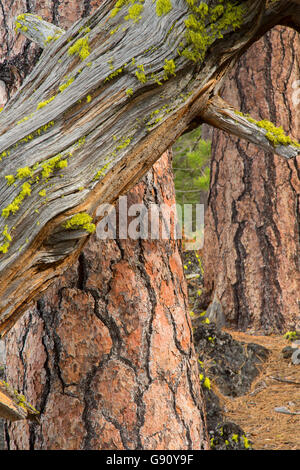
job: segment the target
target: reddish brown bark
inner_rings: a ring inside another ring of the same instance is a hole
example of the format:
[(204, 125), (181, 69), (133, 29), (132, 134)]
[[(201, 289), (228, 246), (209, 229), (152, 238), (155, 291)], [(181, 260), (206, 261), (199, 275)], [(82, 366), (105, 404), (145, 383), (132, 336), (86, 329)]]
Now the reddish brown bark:
[[(7, 426), (7, 444), (10, 449), (194, 449), (208, 448), (203, 404), (192, 341), (192, 333), (187, 304), (187, 295), (178, 242), (174, 240), (120, 240), (100, 241), (95, 234), (89, 241), (75, 265), (53, 284), (38, 302), (32, 306), (7, 337), (7, 381), (23, 393), (33, 405), (41, 411), (41, 425), (19, 422)], [(129, 194), (128, 203), (166, 203), (172, 205), (175, 201), (173, 178), (171, 167), (171, 155), (167, 152), (141, 182)], [(85, 15), (100, 2), (80, 1), (71, 3), (54, 1), (36, 6), (35, 12), (67, 29), (80, 14)], [(25, 10), (19, 4), (18, 11), (6, 12), (8, 18)], [(10, 65), (14, 63), (14, 52), (6, 50)], [(22, 64), (18, 75), (27, 74)], [(22, 58), (24, 50), (21, 43), (19, 48)]]
[[(251, 328), (268, 332), (276, 332), (299, 326), (299, 288), (300, 284), (299, 269), (299, 226), (300, 158), (287, 161), (214, 129), (213, 140), (212, 174), (206, 221), (204, 263), (206, 289), (216, 295), (221, 302), (229, 324), (242, 329)], [(254, 44), (242, 58), (224, 87), (222, 97), (245, 113), (249, 113), (257, 119), (268, 119), (299, 139), (299, 108), (292, 101), (294, 81), (299, 80), (299, 36), (294, 31), (278, 27), (267, 34), (258, 42)]]

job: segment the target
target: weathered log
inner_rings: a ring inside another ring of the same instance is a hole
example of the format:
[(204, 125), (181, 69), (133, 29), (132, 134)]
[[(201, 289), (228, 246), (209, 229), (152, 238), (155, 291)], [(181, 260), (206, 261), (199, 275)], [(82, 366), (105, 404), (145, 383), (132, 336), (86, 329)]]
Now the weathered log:
[(219, 106), (217, 95), (222, 81), (239, 56), (257, 39), (276, 24), (287, 24), (299, 31), (300, 25), (300, 7), (296, 1), (242, 1), (235, 4), (227, 0), (216, 6), (216, 1), (208, 0), (198, 7), (191, 1), (147, 0), (143, 3), (128, 4), (125, 0), (108, 0), (89, 18), (76, 23), (66, 33), (27, 13), (17, 17), (17, 29), (45, 48), (38, 64), (16, 95), (8, 102), (1, 114), (0, 127), (0, 191), (1, 197), (0, 238), (0, 333), (5, 335), (31, 301), (78, 256), (97, 219), (95, 215), (99, 204), (113, 202), (135, 184), (167, 148), (187, 129), (196, 123), (206, 121), (264, 147), (270, 147), (284, 157), (290, 158), (299, 153), (299, 145), (271, 126), (256, 122)]

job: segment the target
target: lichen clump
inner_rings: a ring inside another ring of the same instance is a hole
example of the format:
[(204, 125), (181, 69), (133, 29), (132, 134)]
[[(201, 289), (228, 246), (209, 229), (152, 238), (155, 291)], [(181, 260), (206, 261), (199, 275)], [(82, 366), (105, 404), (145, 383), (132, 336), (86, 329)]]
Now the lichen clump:
[(54, 96), (53, 96), (47, 100), (46, 100), (42, 102), (38, 103), (37, 107), (37, 111), (38, 110), (46, 106), (52, 101), (55, 99), (56, 95)]
[(84, 230), (88, 232), (88, 233), (92, 233), (96, 230), (96, 226), (92, 222), (92, 217), (88, 214), (83, 212), (81, 213), (76, 214), (63, 224), (64, 229), (77, 230)]
[(68, 55), (72, 56), (73, 55), (78, 54), (81, 60), (83, 61), (90, 55), (88, 39), (88, 35), (86, 37), (78, 39), (73, 46), (71, 46), (68, 50)]
[(52, 41), (56, 41), (57, 40), (61, 37), (62, 33), (59, 31), (58, 31), (54, 34), (56, 35), (51, 36), (49, 35), (44, 42), (44, 44), (45, 46), (52, 42)]
[(144, 6), (144, 4), (143, 6), (144, 0), (117, 0), (117, 1), (114, 8), (113, 8), (111, 12), (110, 17), (113, 18), (119, 13), (124, 6), (128, 6), (129, 4), (128, 10), (128, 14), (123, 18), (126, 20), (133, 20), (134, 22), (138, 22), (141, 18), (141, 14), (143, 10)]
[(169, 60), (165, 59), (165, 63), (163, 69), (164, 67), (164, 80), (167, 80), (171, 74), (172, 75), (175, 76), (175, 70), (176, 68), (174, 60)]
[(291, 137), (286, 135), (282, 126), (277, 127), (271, 122), (267, 120), (263, 120), (259, 121), (254, 119), (248, 114), (244, 114), (239, 111), (235, 111), (235, 115), (236, 114), (247, 119), (251, 123), (267, 131), (265, 137), (271, 142), (274, 147), (281, 145), (286, 146), (291, 145), (296, 147), (300, 147), (299, 142), (295, 141)]
[(0, 246), (0, 253), (4, 253), (3, 254), (7, 253), (8, 249), (9, 249), (10, 243), (12, 240), (12, 238), (9, 232), (8, 231), (8, 225), (5, 225), (4, 229), (2, 233), (2, 235), (4, 239), (4, 244), (3, 242)]
[(157, 0), (156, 3), (156, 14), (159, 16), (165, 15), (171, 11), (172, 9), (172, 5), (171, 0)]
[(3, 218), (8, 218), (11, 213), (14, 214), (19, 210), (22, 203), (25, 198), (31, 194), (31, 183), (27, 182), (26, 182), (22, 185), (20, 193), (16, 197), (9, 205), (2, 210), (2, 214), (1, 214)]
[(138, 70), (135, 73), (135, 74), (137, 78), (141, 83), (145, 83), (147, 82), (147, 78), (144, 71), (144, 66), (142, 64), (137, 66)]
[(244, 7), (235, 2), (224, 4), (223, 0), (219, 0), (219, 4), (213, 8), (209, 8), (207, 4), (202, 1), (198, 7), (195, 0), (186, 0), (192, 12), (185, 21), (187, 46), (185, 48), (182, 42), (180, 46), (184, 47), (180, 52), (182, 55), (195, 62), (203, 60), (206, 52), (216, 39), (223, 39), (223, 33), (231, 29), (236, 30), (241, 26), (244, 14)]
[(261, 120), (263, 121), (255, 121), (255, 122), (257, 126), (267, 130), (266, 137), (275, 147), (279, 145), (283, 145), (285, 146), (289, 145), (293, 145), (300, 148), (300, 144), (296, 141), (294, 140), (290, 137), (286, 135), (282, 127), (283, 126), (277, 127), (271, 122), (266, 120)]

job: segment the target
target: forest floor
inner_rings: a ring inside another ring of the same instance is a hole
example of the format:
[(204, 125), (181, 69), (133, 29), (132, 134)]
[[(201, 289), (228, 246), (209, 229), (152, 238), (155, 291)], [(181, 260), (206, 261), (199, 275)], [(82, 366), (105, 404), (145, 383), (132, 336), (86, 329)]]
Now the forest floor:
[[(260, 364), (260, 373), (252, 383), (250, 390), (247, 394), (236, 397), (223, 395), (210, 375), (212, 390), (218, 397), (222, 408), (225, 412), (224, 420), (234, 422), (241, 427), (255, 450), (300, 450), (300, 415), (284, 414), (274, 410), (275, 408), (286, 407), (291, 413), (300, 411), (300, 365), (293, 365), (290, 358), (285, 360), (282, 353), (283, 348), (292, 344), (282, 335), (274, 335), (268, 336), (239, 332), (231, 329), (223, 328), (223, 331), (230, 334), (232, 338), (241, 343), (256, 343), (268, 349), (269, 353), (268, 359)], [(201, 292), (203, 277), (203, 269), (200, 255), (192, 251), (183, 251), (183, 257), (184, 267), (188, 284), (189, 298), (191, 310), (197, 314), (197, 297)]]
[[(267, 348), (270, 352), (269, 358), (262, 366), (261, 373), (252, 384), (250, 392), (246, 395), (235, 398), (223, 396), (214, 384), (212, 388), (219, 398), (225, 410), (225, 418), (239, 425), (243, 429), (255, 450), (300, 450), (300, 415), (292, 415), (276, 412), (275, 408), (284, 407), (293, 412), (300, 412), (300, 366), (292, 364), (289, 359), (284, 359), (281, 352), (284, 347), (288, 345), (288, 341), (281, 336), (257, 336), (225, 329), (237, 341), (248, 343), (257, 343)], [(290, 383), (284, 381), (297, 382)]]

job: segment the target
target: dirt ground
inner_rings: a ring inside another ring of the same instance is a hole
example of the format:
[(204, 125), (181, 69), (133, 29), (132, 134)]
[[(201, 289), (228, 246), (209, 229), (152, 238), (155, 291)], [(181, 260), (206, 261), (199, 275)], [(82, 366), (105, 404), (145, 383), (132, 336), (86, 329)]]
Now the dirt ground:
[[(273, 409), (283, 406), (292, 412), (300, 412), (300, 365), (293, 365), (290, 359), (284, 359), (281, 353), (282, 349), (290, 343), (281, 336), (257, 336), (226, 330), (238, 341), (257, 343), (269, 349), (271, 353), (269, 359), (264, 365), (259, 376), (253, 383), (249, 393), (241, 397), (233, 398), (225, 397), (213, 385), (213, 391), (218, 395), (226, 410), (225, 417), (241, 426), (255, 450), (300, 450), (300, 415), (290, 415), (277, 412)], [(289, 381), (297, 383), (289, 383), (284, 381)]]

